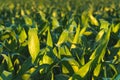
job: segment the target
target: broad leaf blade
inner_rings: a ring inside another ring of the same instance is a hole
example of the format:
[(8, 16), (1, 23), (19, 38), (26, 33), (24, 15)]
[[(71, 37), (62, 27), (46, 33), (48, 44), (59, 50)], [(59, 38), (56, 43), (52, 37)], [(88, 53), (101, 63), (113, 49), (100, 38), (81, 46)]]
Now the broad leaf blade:
[(34, 62), (37, 57), (39, 52), (40, 52), (40, 45), (39, 38), (38, 37), (36, 28), (31, 28), (33, 29), (29, 29), (28, 34), (28, 47), (30, 55), (32, 58), (32, 62)]

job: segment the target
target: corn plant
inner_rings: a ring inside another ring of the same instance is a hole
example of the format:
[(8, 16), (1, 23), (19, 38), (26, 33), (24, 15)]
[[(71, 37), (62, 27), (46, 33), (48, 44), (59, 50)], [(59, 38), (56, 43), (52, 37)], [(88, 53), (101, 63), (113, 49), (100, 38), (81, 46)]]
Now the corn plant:
[(77, 0), (76, 1), (70, 0), (65, 1), (63, 0), (52, 0), (54, 1), (44, 0), (37, 1), (29, 0), (16, 0), (18, 1), (12, 0), (1, 0), (0, 3), (0, 61), (0, 80), (119, 80), (120, 78), (120, 26), (119, 13), (120, 15), (119, 8), (120, 10), (119, 0), (105, 0), (107, 1), (100, 0), (96, 2), (95, 0), (83, 0), (85, 1)]

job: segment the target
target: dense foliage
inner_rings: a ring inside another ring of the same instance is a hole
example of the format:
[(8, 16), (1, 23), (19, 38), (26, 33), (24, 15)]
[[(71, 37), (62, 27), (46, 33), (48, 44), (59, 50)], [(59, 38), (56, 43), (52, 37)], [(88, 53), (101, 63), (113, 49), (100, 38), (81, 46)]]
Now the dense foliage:
[(119, 80), (120, 78), (120, 7), (119, 0), (73, 0), (33, 0), (0, 0), (0, 80)]

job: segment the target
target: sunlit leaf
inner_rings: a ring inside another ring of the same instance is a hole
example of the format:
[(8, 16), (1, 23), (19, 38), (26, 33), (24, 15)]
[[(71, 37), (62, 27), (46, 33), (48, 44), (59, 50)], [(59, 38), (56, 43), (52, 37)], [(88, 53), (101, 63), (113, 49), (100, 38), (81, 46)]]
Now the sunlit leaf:
[(26, 40), (27, 36), (26, 32), (25, 32), (24, 28), (23, 28), (20, 33), (19, 38), (19, 42), (22, 43)]
[(115, 43), (114, 47), (120, 47), (120, 40), (118, 40), (116, 44)]
[(77, 26), (76, 22), (75, 21), (71, 21), (73, 22), (70, 24), (68, 31), (69, 29), (69, 32), (73, 32), (74, 30)]
[(27, 16), (24, 16), (24, 18), (26, 25), (32, 26), (33, 22), (32, 24), (32, 19)]
[(50, 31), (50, 29), (48, 29), (47, 40), (47, 45), (51, 47), (53, 47), (53, 43), (52, 38)]
[(77, 44), (79, 38), (80, 28), (80, 24), (76, 30), (76, 33), (74, 37), (73, 42), (72, 41), (73, 45), (72, 44), (71, 48), (74, 48), (77, 47), (73, 44)]
[(60, 26), (60, 25), (57, 19), (53, 17), (52, 18), (52, 25), (53, 27), (52, 28), (53, 30)]
[(41, 15), (42, 20), (46, 22), (48, 20), (44, 17), (46, 17), (45, 13), (44, 13), (41, 11), (39, 11), (40, 17)]
[(92, 60), (90, 61), (80, 68), (70, 79), (71, 80), (76, 79), (80, 79), (76, 77), (75, 76), (77, 75), (81, 77), (81, 78), (85, 77), (89, 70), (92, 62), (94, 61)]
[(92, 32), (88, 31), (87, 31), (83, 33), (84, 35), (88, 36), (92, 35)]
[(98, 77), (100, 73), (101, 69), (101, 64), (98, 64), (95, 69), (94, 72), (94, 76)]
[(100, 39), (101, 41), (101, 37), (102, 38), (104, 34), (104, 30), (100, 30), (102, 31), (99, 31), (98, 35), (96, 37), (96, 41), (97, 43)]
[(77, 61), (72, 58), (65, 58), (65, 56), (62, 60), (63, 65), (62, 66), (62, 72), (65, 73), (77, 72), (79, 69), (79, 65)]
[(53, 63), (53, 59), (48, 55), (49, 54), (51, 54), (49, 53), (47, 54), (46, 53), (43, 57), (43, 64), (52, 64)]
[(39, 38), (38, 37), (36, 28), (31, 28), (33, 29), (29, 29), (28, 34), (28, 47), (30, 55), (32, 59), (32, 62), (34, 62), (37, 57), (39, 52), (40, 52), (40, 45)]
[(103, 19), (100, 19), (100, 23), (101, 23), (100, 29), (106, 29), (104, 30), (108, 29), (109, 25), (110, 25), (109, 22)]
[(24, 16), (25, 14), (24, 10), (22, 8), (21, 10), (21, 15)]
[(91, 14), (92, 15), (89, 15), (91, 21), (90, 21), (92, 25), (99, 26), (99, 24), (96, 18)]
[(119, 31), (120, 27), (120, 23), (119, 23), (113, 27), (112, 30), (115, 34), (116, 33)]
[(8, 69), (9, 71), (13, 71), (14, 69), (11, 59), (10, 55), (6, 56), (8, 55), (2, 54), (1, 54), (5, 59), (7, 63)]
[(102, 60), (105, 54), (107, 45), (109, 41), (111, 28), (106, 31), (105, 29), (106, 32), (103, 36), (98, 46), (94, 51), (90, 57), (90, 59), (96, 59), (94, 58), (98, 59), (98, 63)]
[(67, 41), (68, 37), (68, 31), (66, 30), (64, 30), (61, 34), (57, 43), (57, 47), (58, 46)]

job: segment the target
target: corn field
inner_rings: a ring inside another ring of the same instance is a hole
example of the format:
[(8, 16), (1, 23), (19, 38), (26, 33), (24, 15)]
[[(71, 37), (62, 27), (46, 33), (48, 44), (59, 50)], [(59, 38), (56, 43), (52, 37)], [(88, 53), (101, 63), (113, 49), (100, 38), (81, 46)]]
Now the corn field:
[(120, 80), (120, 0), (97, 0), (99, 1), (93, 0), (0, 0), (0, 80)]

